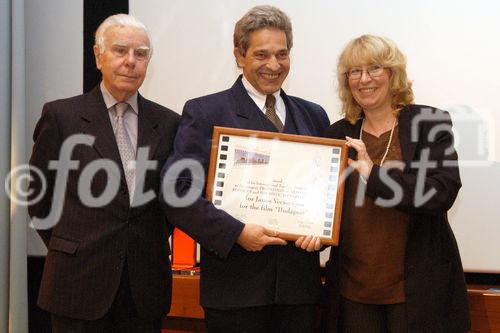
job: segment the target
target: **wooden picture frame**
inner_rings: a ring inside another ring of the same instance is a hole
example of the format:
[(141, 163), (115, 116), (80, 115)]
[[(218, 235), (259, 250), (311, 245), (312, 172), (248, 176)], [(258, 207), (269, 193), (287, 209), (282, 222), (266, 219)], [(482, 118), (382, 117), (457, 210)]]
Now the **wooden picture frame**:
[(222, 209), (244, 223), (254, 223), (279, 232), (279, 237), (286, 240), (294, 241), (301, 236), (313, 235), (321, 238), (323, 245), (338, 245), (344, 191), (345, 171), (347, 164), (347, 150), (346, 141), (340, 140), (307, 136), (221, 127), (214, 127), (213, 131), (211, 155), (207, 179), (206, 197), (217, 208)]

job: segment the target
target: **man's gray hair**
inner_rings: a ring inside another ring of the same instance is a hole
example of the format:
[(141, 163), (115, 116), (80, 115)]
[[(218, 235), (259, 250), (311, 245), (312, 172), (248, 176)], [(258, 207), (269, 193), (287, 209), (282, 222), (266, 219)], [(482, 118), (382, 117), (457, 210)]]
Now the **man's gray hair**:
[(97, 45), (101, 54), (105, 51), (105, 33), (109, 28), (117, 26), (124, 27), (131, 27), (140, 29), (144, 31), (148, 39), (150, 48), (149, 57), (151, 57), (152, 53), (152, 48), (151, 37), (148, 30), (146, 26), (136, 18), (134, 16), (126, 14), (117, 14), (108, 17), (100, 24), (96, 31), (95, 36), (95, 45)]
[(287, 40), (287, 47), (289, 51), (293, 45), (292, 25), (288, 16), (282, 11), (279, 8), (267, 5), (262, 5), (251, 8), (236, 24), (233, 37), (234, 47), (239, 49), (239, 53), (244, 57), (249, 46), (250, 33), (254, 31), (266, 28), (275, 28), (281, 30), (285, 33)]

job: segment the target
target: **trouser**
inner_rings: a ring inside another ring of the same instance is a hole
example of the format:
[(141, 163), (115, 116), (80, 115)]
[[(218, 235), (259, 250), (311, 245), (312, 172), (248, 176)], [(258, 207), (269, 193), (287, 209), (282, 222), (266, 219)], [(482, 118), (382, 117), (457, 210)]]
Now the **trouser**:
[(366, 304), (353, 301), (341, 297), (340, 312), (340, 322), (341, 332), (346, 333), (384, 333), (388, 332), (395, 333), (400, 333), (407, 332), (407, 320), (406, 303), (390, 304)]
[(205, 312), (205, 319), (207, 326), (208, 333), (310, 333), (314, 332), (315, 325), (319, 323), (318, 318), (318, 305), (270, 305), (263, 306), (224, 310), (208, 308), (204, 308)]

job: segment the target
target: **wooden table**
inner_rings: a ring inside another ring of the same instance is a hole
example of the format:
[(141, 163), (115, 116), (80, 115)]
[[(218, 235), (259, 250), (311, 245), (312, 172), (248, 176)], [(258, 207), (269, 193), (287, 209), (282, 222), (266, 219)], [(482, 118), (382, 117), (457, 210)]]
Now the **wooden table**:
[(500, 293), (489, 292), (486, 290), (492, 286), (470, 285), (468, 287), (468, 296), (472, 325), (471, 332), (482, 332), (489, 333), (500, 332)]

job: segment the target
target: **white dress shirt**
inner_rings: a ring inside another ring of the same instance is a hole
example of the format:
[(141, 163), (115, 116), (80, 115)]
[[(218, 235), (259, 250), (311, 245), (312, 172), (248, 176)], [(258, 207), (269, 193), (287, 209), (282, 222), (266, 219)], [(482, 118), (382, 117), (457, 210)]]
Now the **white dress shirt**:
[[(266, 95), (263, 94), (257, 91), (245, 77), (243, 74), (242, 82), (247, 92), (252, 99), (261, 111), (265, 114), (266, 112), (265, 103), (266, 99)], [(285, 104), (283, 100), (280, 95), (280, 90), (276, 91), (273, 94), (276, 99), (275, 107), (276, 113), (284, 126), (286, 117), (286, 109)]]
[[(128, 103), (130, 107), (123, 117), (125, 129), (128, 137), (133, 148), (136, 153), (137, 151), (138, 120), (138, 94), (137, 92), (124, 102)], [(101, 82), (100, 87), (103, 97), (106, 106), (108, 110), (110, 120), (114, 131), (115, 131), (116, 121), (116, 112), (113, 106), (118, 102), (109, 92), (106, 88), (103, 82)]]

